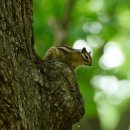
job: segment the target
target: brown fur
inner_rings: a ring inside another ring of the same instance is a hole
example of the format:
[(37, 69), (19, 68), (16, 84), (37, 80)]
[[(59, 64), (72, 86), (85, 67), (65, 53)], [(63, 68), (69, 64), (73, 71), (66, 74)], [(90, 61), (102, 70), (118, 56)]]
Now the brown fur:
[(66, 46), (61, 46), (63, 47), (51, 47), (47, 52), (45, 56), (45, 60), (58, 61), (62, 62), (68, 65), (71, 69), (75, 69), (80, 66), (83, 65), (87, 66), (91, 66), (92, 64), (92, 60), (91, 56), (89, 52), (87, 52), (86, 48), (80, 49), (73, 49)]

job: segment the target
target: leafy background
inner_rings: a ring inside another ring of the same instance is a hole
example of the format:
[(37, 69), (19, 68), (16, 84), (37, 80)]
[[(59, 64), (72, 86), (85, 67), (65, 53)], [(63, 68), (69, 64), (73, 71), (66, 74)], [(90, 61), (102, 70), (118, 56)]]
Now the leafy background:
[(73, 126), (73, 130), (130, 130), (130, 101), (129, 103), (130, 97), (130, 43), (130, 0), (61, 0), (33, 0), (34, 12), (34, 23), (35, 49), (39, 57), (44, 57), (45, 54), (48, 48), (52, 46), (63, 45), (67, 45), (74, 48), (80, 48), (85, 47), (92, 52), (93, 62), (93, 66), (86, 68), (83, 67), (77, 70), (77, 78), (80, 88), (80, 90), (84, 98), (86, 112), (83, 119), (78, 123)]

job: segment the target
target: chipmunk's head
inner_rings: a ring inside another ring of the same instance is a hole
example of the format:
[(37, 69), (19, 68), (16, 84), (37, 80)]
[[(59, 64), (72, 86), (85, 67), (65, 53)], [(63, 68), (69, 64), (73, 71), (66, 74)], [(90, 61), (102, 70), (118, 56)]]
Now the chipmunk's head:
[(87, 52), (86, 48), (84, 47), (81, 51), (82, 57), (84, 61), (84, 64), (88, 66), (91, 66), (92, 64), (92, 58), (90, 54), (91, 54), (91, 52)]

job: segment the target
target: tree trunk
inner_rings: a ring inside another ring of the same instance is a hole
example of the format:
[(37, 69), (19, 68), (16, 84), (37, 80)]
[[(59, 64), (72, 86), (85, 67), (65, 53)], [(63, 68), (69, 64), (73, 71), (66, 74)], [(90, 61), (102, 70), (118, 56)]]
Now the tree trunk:
[(80, 95), (76, 81), (75, 74), (69, 67), (64, 64), (59, 62), (55, 62), (37, 61), (33, 49), (32, 15), (32, 0), (1, 0), (0, 3), (0, 129), (3, 130), (70, 130), (73, 124), (77, 122), (82, 117), (84, 113), (84, 109), (81, 95)]

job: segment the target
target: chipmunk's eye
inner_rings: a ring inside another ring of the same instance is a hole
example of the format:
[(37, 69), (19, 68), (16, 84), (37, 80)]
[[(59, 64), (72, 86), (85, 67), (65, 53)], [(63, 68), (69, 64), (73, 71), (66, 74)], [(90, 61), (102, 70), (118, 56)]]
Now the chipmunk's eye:
[(91, 53), (92, 52), (88, 52), (89, 56)]

